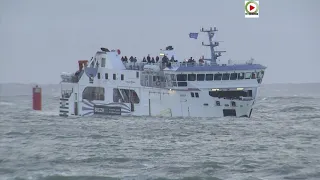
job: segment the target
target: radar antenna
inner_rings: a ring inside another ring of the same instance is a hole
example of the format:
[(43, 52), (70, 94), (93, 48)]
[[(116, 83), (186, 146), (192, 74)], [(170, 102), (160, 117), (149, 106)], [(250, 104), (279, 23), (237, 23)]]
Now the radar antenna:
[(204, 42), (202, 42), (202, 45), (205, 46), (210, 46), (211, 55), (211, 59), (203, 59), (206, 60), (210, 60), (212, 64), (217, 64), (217, 58), (221, 56), (221, 52), (222, 53), (227, 51), (216, 51), (214, 48), (214, 47), (219, 46), (219, 41), (213, 41), (213, 37), (214, 37), (216, 31), (218, 31), (216, 27), (215, 26), (213, 30), (211, 26), (210, 29), (211, 30), (206, 30), (203, 28), (199, 31), (202, 32), (207, 32), (209, 39), (209, 44), (204, 44)]

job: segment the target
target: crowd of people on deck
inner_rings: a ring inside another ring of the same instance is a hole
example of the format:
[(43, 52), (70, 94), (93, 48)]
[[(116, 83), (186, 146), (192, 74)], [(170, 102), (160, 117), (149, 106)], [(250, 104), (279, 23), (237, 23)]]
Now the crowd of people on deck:
[[(175, 60), (174, 56), (171, 56), (170, 60), (165, 54), (162, 58), (161, 61), (159, 56), (156, 56), (155, 58), (148, 55), (147, 57), (143, 57), (143, 58), (142, 62), (149, 63), (159, 63), (159, 60), (161, 63), (166, 64), (170, 64), (174, 62), (178, 62), (178, 60)], [(129, 60), (127, 57), (128, 56), (122, 56), (121, 59), (122, 62), (126, 63), (130, 62), (132, 63), (136, 63), (137, 61), (137, 57), (130, 56)], [(196, 63), (196, 62), (191, 56), (187, 61), (187, 63)], [(204, 60), (202, 56), (199, 60), (199, 63), (204, 63)]]
[[(153, 63), (159, 63), (160, 59), (159, 55), (158, 57), (157, 55), (155, 58), (150, 56), (149, 54), (147, 57), (143, 57), (143, 58), (142, 62)], [(131, 55), (129, 59), (128, 60), (127, 56), (122, 56), (122, 59), (121, 57), (122, 62), (126, 63), (131, 62), (137, 62), (137, 58), (132, 56)], [(169, 59), (165, 54), (162, 58), (161, 62), (163, 63), (174, 62), (179, 62), (173, 58), (175, 57), (173, 55), (169, 61)]]
[[(149, 54), (147, 57), (143, 57), (143, 58), (142, 62), (151, 64), (154, 63), (159, 63), (159, 61), (162, 63), (162, 64), (166, 64), (167, 67), (170, 67), (172, 62), (178, 62), (177, 59), (176, 61), (173, 55), (170, 59), (165, 55), (162, 57), (161, 61), (160, 61), (160, 57), (158, 56), (154, 57), (156, 58), (150, 56)], [(122, 62), (126, 63), (131, 62), (131, 63), (135, 63), (137, 62), (137, 58), (132, 56), (131, 55), (129, 59), (128, 60), (127, 56), (122, 56), (121, 59)]]

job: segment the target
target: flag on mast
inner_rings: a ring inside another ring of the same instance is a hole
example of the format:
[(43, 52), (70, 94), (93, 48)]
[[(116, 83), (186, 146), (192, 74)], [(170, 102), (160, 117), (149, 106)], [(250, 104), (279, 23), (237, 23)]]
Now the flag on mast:
[(197, 39), (198, 37), (198, 33), (189, 33), (189, 38), (192, 38)]

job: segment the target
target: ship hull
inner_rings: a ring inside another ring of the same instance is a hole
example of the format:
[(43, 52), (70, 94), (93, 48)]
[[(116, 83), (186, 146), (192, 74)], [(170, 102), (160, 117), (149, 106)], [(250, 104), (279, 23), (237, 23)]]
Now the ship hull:
[[(145, 89), (143, 88), (135, 90), (141, 93), (139, 103), (114, 102), (114, 98), (107, 95), (105, 101), (82, 99), (81, 95), (76, 97), (71, 95), (70, 98), (60, 98), (60, 116), (91, 116), (95, 115), (138, 116), (154, 116), (177, 117), (224, 117), (228, 116), (241, 117), (250, 117), (251, 115), (254, 104), (254, 99), (249, 100), (231, 99), (213, 97), (209, 96), (208, 91), (197, 91), (197, 96), (191, 96), (192, 91), (182, 91), (155, 89)], [(112, 88), (106, 89), (112, 92)]]

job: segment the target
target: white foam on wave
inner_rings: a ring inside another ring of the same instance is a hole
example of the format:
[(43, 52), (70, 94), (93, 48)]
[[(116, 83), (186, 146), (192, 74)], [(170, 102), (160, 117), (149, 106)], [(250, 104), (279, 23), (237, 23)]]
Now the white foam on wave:
[(9, 102), (8, 102), (0, 102), (0, 105), (3, 106), (12, 106), (16, 104)]
[(33, 111), (31, 112), (38, 115), (47, 116), (58, 116), (59, 114), (59, 110), (52, 110), (48, 111)]

